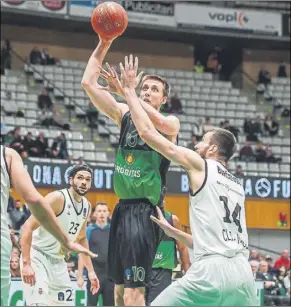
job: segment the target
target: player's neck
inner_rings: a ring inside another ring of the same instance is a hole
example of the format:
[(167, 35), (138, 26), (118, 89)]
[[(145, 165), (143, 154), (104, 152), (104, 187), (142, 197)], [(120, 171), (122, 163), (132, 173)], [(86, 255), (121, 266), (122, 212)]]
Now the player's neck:
[(99, 221), (97, 222), (96, 220), (96, 225), (98, 225), (98, 226), (103, 228), (105, 225), (106, 227), (107, 221), (102, 222), (104, 221)]
[(81, 202), (82, 198), (83, 197), (78, 194), (78, 192), (77, 194), (71, 186), (70, 189), (69, 188), (71, 194), (73, 198), (76, 202)]

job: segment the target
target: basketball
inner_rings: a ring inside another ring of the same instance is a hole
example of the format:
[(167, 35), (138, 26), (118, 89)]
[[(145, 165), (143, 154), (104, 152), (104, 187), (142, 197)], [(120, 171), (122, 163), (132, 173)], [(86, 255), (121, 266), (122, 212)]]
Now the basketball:
[(91, 17), (91, 23), (94, 30), (101, 38), (108, 39), (112, 39), (116, 37), (121, 35), (125, 30), (128, 24), (128, 17), (126, 12), (124, 8), (120, 4), (113, 2), (105, 2), (98, 5), (94, 10)]

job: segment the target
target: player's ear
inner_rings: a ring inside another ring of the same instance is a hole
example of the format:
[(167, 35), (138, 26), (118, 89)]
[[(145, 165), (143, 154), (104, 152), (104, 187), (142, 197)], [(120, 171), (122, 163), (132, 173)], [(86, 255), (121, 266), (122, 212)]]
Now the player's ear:
[(162, 99), (161, 103), (164, 104), (167, 102), (167, 98), (169, 97), (165, 96), (162, 98)]
[(72, 185), (73, 183), (73, 177), (69, 177), (69, 184)]
[(217, 154), (219, 149), (218, 146), (213, 144), (213, 145), (210, 146), (209, 151), (210, 152), (213, 154)]

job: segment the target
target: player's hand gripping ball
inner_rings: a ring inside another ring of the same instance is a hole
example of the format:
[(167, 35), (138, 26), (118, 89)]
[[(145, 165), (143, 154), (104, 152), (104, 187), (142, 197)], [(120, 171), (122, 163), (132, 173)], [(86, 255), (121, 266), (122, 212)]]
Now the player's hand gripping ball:
[(91, 23), (94, 30), (102, 39), (113, 39), (119, 36), (124, 32), (127, 27), (128, 23), (128, 17), (126, 12), (124, 8), (120, 4), (113, 2), (105, 2), (98, 5), (94, 10), (91, 17)]

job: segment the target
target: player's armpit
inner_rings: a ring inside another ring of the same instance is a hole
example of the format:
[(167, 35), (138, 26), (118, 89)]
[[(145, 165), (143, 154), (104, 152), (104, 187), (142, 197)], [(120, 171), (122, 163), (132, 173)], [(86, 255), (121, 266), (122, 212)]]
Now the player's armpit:
[(65, 200), (65, 198), (62, 192), (58, 191), (55, 191), (50, 193), (45, 196), (45, 201), (49, 204), (53, 211), (56, 215), (57, 216), (64, 210)]

